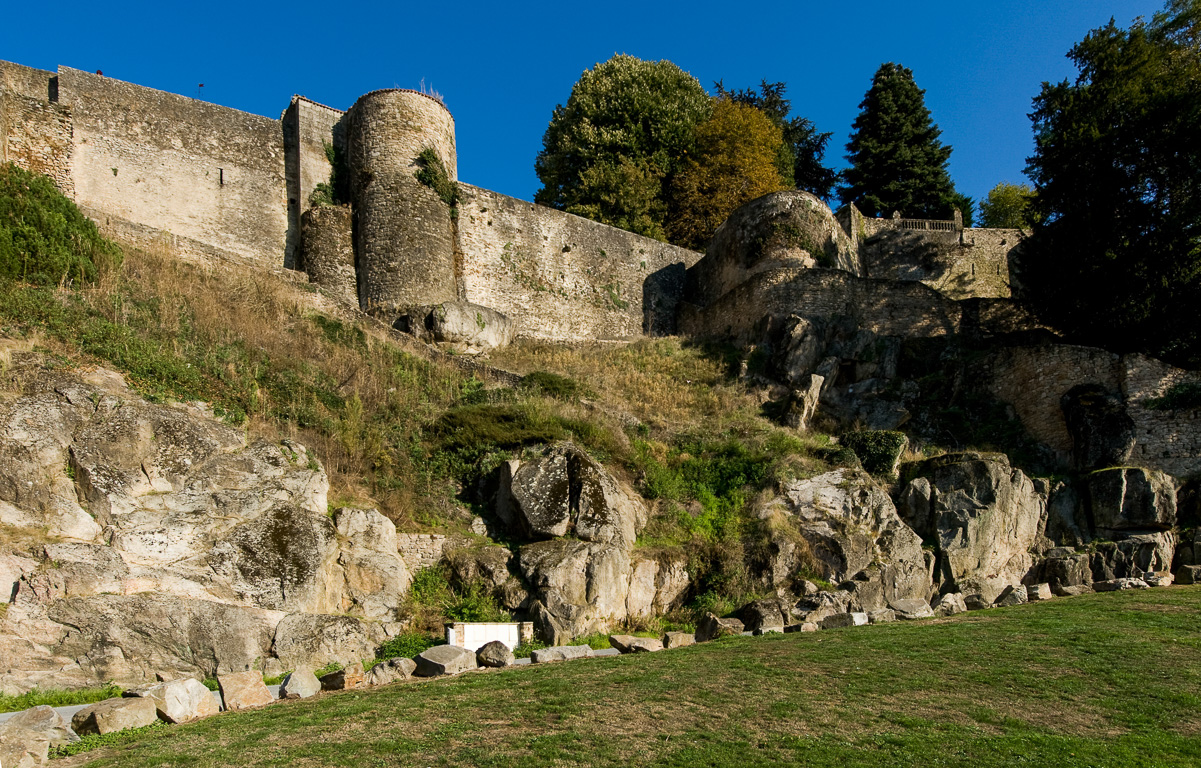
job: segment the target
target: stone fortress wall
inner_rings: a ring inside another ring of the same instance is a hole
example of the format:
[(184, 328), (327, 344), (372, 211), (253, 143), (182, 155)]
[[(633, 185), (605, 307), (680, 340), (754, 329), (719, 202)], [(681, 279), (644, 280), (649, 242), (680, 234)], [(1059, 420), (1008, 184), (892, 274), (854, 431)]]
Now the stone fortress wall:
[[(0, 61), (0, 158), (48, 175), (109, 233), (139, 244), (165, 243), (183, 255), (235, 257), (272, 267), (306, 268), (313, 280), (390, 322), (408, 308), (461, 300), (491, 307), (512, 319), (518, 336), (561, 341), (619, 338), (675, 332), (676, 305), (683, 290), (684, 274), (702, 255), (551, 209), (462, 183), (456, 217), (433, 191), (415, 181), (416, 157), (425, 147), (433, 148), (454, 180), (458, 175), (453, 117), (441, 102), (416, 91), (389, 89), (367, 93), (346, 113), (296, 95), (278, 121), (62, 66), (54, 73)], [(845, 225), (858, 246), (856, 223), (872, 263), (865, 276), (917, 280), (957, 297), (1009, 295), (1006, 291), (959, 279), (961, 273), (988, 269), (966, 258), (962, 242), (941, 260), (958, 267), (916, 270), (899, 247), (889, 251), (877, 235), (878, 224), (855, 213)], [(316, 186), (331, 179), (327, 146), (345, 156), (354, 204), (352, 214), (310, 214), (309, 198)], [(986, 259), (995, 273), (1005, 256), (994, 248)], [(987, 230), (966, 230), (960, 239), (989, 240)]]

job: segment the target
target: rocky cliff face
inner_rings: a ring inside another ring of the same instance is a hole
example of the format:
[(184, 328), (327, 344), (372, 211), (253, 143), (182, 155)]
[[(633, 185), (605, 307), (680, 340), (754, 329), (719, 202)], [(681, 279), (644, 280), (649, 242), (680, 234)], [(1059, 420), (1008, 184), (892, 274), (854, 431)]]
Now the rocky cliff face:
[[(297, 443), (253, 441), (197, 405), (148, 403), (130, 389), (119, 375), (103, 369), (51, 370), (32, 364), (6, 370), (10, 386), (0, 406), (0, 589), (10, 601), (0, 621), (0, 686), (9, 691), (38, 685), (79, 685), (104, 681), (140, 682), (157, 674), (202, 674), (279, 667), (281, 657), (321, 666), (354, 646), (371, 651), (408, 588), (409, 574), (396, 549), (395, 526), (373, 510), (327, 509), (328, 480), (319, 462)], [(320, 619), (298, 638), (294, 628), (305, 615)], [(327, 619), (342, 624), (327, 643)]]

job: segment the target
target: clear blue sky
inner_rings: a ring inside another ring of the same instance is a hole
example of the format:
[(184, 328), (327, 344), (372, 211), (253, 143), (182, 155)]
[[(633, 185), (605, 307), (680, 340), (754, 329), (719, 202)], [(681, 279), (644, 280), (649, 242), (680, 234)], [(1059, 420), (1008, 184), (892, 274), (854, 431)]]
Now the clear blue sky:
[(204, 100), (278, 118), (294, 92), (344, 110), (361, 94), (380, 87), (418, 87), (422, 81), (443, 94), (456, 119), (461, 180), (529, 200), (539, 186), (532, 166), (554, 105), (566, 101), (581, 72), (619, 51), (646, 59), (670, 59), (710, 89), (717, 78), (730, 87), (754, 86), (762, 79), (786, 81), (794, 111), (834, 134), (826, 161), (841, 166), (850, 127), (875, 69), (890, 60), (911, 68), (946, 142), (954, 147), (950, 171), (960, 190), (978, 199), (1000, 180), (1019, 181), (1033, 142), (1027, 113), (1041, 83), (1075, 76), (1065, 54), (1088, 30), (1104, 25), (1112, 15), (1121, 25), (1163, 9), (1163, 0), (1001, 0), (993, 2), (806, 2), (712, 3), (592, 2), (484, 3), (464, 2), (190, 3), (9, 3), (0, 25), (0, 58), (46, 69), (66, 65), (193, 97), (202, 82)]

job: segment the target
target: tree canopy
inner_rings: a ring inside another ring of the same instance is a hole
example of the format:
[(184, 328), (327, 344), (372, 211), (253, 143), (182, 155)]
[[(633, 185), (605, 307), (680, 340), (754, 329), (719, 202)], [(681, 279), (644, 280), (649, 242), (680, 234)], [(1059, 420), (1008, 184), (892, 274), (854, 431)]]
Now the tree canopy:
[(1144, 350), (1181, 365), (1201, 365), (1201, 327), (1196, 308), (1201, 305), (1201, 92), (1201, 0), (1171, 0), (1163, 12), (1123, 30), (1113, 22), (1091, 32), (1068, 53), (1080, 73), (1074, 82), (1046, 83), (1034, 103), (1035, 150), (1026, 171), (1036, 185), (1035, 212), (1039, 218), (1022, 263), (1025, 285), (1044, 318), (1081, 340), (1123, 350)]
[(673, 213), (668, 222), (668, 233), (672, 242), (698, 250), (705, 247), (720, 224), (738, 207), (752, 199), (789, 188), (780, 171), (779, 162), (785, 145), (781, 128), (759, 109), (727, 99), (719, 99), (715, 104), (712, 116), (695, 129), (695, 149), (674, 181), (672, 191)]
[(714, 84), (719, 96), (760, 110), (781, 129), (783, 140), (778, 165), (781, 177), (788, 186), (811, 192), (824, 200), (830, 199), (838, 179), (838, 173), (824, 164), (824, 155), (832, 133), (818, 131), (814, 123), (806, 118), (798, 116), (790, 118), (791, 102), (785, 97), (786, 84), (782, 82), (770, 83), (763, 79), (758, 92), (751, 88), (727, 91), (721, 81)]
[(970, 220), (970, 199), (956, 193), (947, 168), (952, 149), (938, 141), (941, 134), (924, 102), (924, 91), (918, 88), (909, 69), (894, 63), (884, 63), (875, 73), (872, 84), (861, 104), (847, 148), (850, 165), (843, 173), (845, 185), (838, 192), (842, 203), (853, 203), (867, 216), (887, 216), (898, 210), (907, 217), (932, 218), (949, 218), (953, 208), (960, 207), (966, 222)]
[(994, 187), (980, 205), (981, 225), (985, 227), (999, 228), (1028, 229), (1031, 225), (1034, 215), (1031, 209), (1034, 196), (1034, 190), (1027, 184), (1014, 184), (1007, 182), (1001, 182)]
[(543, 186), (535, 195), (536, 202), (661, 240), (665, 237), (666, 201), (671, 178), (693, 147), (695, 127), (710, 116), (711, 99), (697, 80), (669, 61), (647, 62), (628, 55), (618, 55), (582, 73), (565, 105), (556, 106), (534, 167)]

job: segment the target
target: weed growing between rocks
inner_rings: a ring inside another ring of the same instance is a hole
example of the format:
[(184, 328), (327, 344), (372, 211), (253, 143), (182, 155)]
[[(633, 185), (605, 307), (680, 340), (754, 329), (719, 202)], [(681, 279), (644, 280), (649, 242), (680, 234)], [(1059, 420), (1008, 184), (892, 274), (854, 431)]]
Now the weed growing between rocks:
[(48, 755), (51, 759), (68, 757), (104, 747), (114, 747), (132, 742), (166, 728), (168, 724), (162, 720), (147, 726), (139, 727), (116, 731), (105, 734), (88, 734), (81, 737), (79, 741), (50, 748)]
[(57, 707), (87, 704), (121, 696), (123, 689), (112, 683), (101, 687), (67, 690), (34, 688), (22, 694), (14, 696), (0, 693), (0, 712), (15, 712), (42, 705)]
[[(426, 637), (435, 640), (443, 630), (446, 621), (487, 622), (513, 622), (512, 616), (502, 608), (486, 586), (478, 582), (464, 584), (452, 583), (449, 569), (444, 565), (440, 564), (415, 571), (404, 609), (419, 637)], [(440, 644), (441, 641), (433, 641), (429, 645)]]

